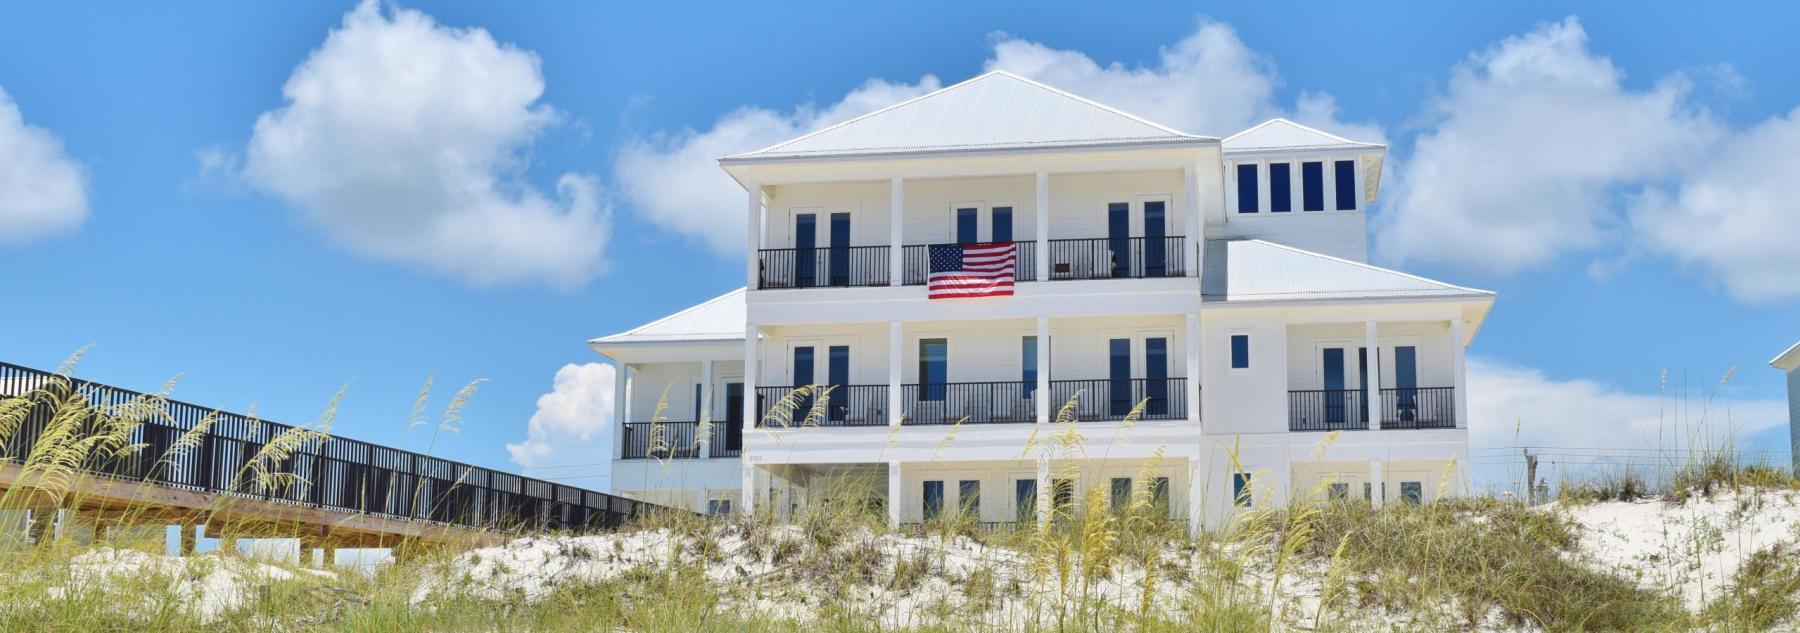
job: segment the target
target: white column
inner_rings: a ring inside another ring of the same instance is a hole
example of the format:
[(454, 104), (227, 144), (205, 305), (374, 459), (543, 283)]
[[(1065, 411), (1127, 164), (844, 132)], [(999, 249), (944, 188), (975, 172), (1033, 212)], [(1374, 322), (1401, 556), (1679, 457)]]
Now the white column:
[(614, 419), (615, 431), (612, 435), (612, 445), (611, 450), (613, 459), (621, 459), (623, 455), (623, 438), (625, 425), (628, 421), (627, 397), (629, 392), (628, 373), (628, 366), (620, 361), (614, 360), (615, 380), (613, 399), (614, 403)]
[(1460, 316), (1450, 320), (1450, 334), (1452, 339), (1453, 367), (1453, 395), (1457, 428), (1468, 428), (1469, 423), (1467, 401), (1468, 397), (1466, 381), (1465, 364), (1466, 345), (1462, 328), (1462, 320)]
[[(1050, 333), (1048, 317), (1039, 316), (1036, 320), (1036, 396), (1035, 400), (1037, 424), (1046, 424), (1050, 422), (1053, 403), (1050, 388), (1051, 373), (1050, 350)], [(1060, 407), (1062, 403), (1054, 403), (1054, 406)]]
[(1201, 251), (1198, 247), (1204, 241), (1204, 223), (1200, 213), (1198, 180), (1196, 167), (1192, 165), (1183, 167), (1184, 183), (1184, 224), (1183, 231), (1186, 243), (1196, 245), (1192, 247), (1185, 245), (1181, 248), (1184, 259), (1190, 255), (1194, 256), (1194, 261), (1184, 262), (1187, 277), (1199, 277), (1201, 263), (1197, 254)]
[(741, 496), (737, 511), (745, 515), (754, 514), (756, 493), (756, 476), (754, 463), (747, 457), (741, 461)]
[(896, 460), (888, 463), (888, 497), (887, 508), (891, 527), (896, 527), (900, 524), (903, 493), (903, 482), (900, 462)]
[[(1204, 502), (1204, 489), (1207, 478), (1204, 471), (1204, 462), (1199, 452), (1189, 460), (1187, 505), (1188, 530), (1190, 537), (1197, 537), (1201, 532), (1204, 525), (1205, 513)], [(1200, 451), (1205, 451), (1204, 446)]]
[(746, 183), (747, 195), (747, 250), (746, 289), (757, 289), (760, 278), (760, 261), (761, 237), (764, 211), (762, 186), (758, 183)]
[(1370, 383), (1367, 390), (1368, 396), (1366, 405), (1368, 428), (1372, 430), (1379, 429), (1381, 422), (1380, 414), (1381, 408), (1381, 380), (1380, 357), (1377, 334), (1377, 324), (1373, 321), (1365, 321), (1365, 347), (1368, 351), (1368, 367), (1367, 378)]
[(1037, 484), (1036, 518), (1040, 527), (1047, 525), (1051, 516), (1052, 494), (1050, 480), (1050, 465), (1048, 459), (1044, 457), (1040, 457), (1037, 462), (1037, 470), (1036, 474)]
[(890, 182), (889, 284), (896, 287), (901, 286), (904, 280), (903, 235), (903, 225), (902, 221), (904, 207), (903, 182), (902, 178), (893, 178)]
[(1268, 165), (1267, 161), (1255, 161), (1257, 166), (1256, 171), (1258, 182), (1257, 192), (1258, 196), (1257, 214), (1272, 214), (1271, 206), (1270, 183)]
[(1048, 172), (1038, 172), (1036, 176), (1035, 201), (1035, 280), (1044, 281), (1049, 280), (1050, 258), (1048, 242), (1050, 193)]
[(1185, 336), (1186, 358), (1185, 385), (1185, 400), (1187, 408), (1187, 418), (1189, 422), (1198, 425), (1202, 419), (1201, 402), (1201, 361), (1200, 320), (1198, 312), (1185, 314), (1186, 328)]
[(1370, 501), (1376, 507), (1381, 507), (1385, 500), (1385, 482), (1383, 462), (1379, 460), (1370, 460)]
[(889, 426), (897, 427), (902, 424), (903, 402), (902, 393), (903, 342), (901, 321), (889, 321), (887, 401), (888, 421)]
[(759, 411), (757, 391), (760, 369), (760, 344), (759, 327), (749, 324), (746, 329), (744, 357), (742, 419), (745, 427), (755, 427), (761, 424), (761, 412)]
[(713, 432), (713, 426), (711, 420), (713, 389), (713, 360), (703, 360), (701, 364), (700, 383), (700, 399), (698, 403), (699, 410), (695, 412), (696, 428), (704, 421), (706, 430), (698, 439), (698, 450), (700, 459), (710, 459), (710, 452), (711, 436)]

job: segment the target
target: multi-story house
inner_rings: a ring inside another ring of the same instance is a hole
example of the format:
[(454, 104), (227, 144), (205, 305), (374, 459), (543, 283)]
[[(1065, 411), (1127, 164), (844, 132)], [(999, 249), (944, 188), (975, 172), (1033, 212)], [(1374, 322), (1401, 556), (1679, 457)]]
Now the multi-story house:
[[(590, 345), (620, 365), (613, 486), (627, 495), (714, 511), (789, 510), (831, 478), (849, 475), (887, 483), (881, 501), (896, 524), (962, 510), (994, 524), (1043, 518), (1048, 503), (1082, 503), (1094, 486), (1116, 498), (1145, 486), (1194, 528), (1217, 523), (1237, 505), (1271, 503), (1314, 494), (1417, 503), (1466, 488), (1468, 420), (1463, 354), (1494, 302), (1493, 294), (1367, 265), (1367, 206), (1376, 199), (1385, 150), (1278, 119), (1222, 139), (1185, 133), (1012, 74), (994, 72), (765, 149), (723, 158), (720, 165), (746, 190), (746, 222), (745, 288)], [(935, 244), (1013, 243), (1013, 292), (1010, 296), (931, 299), (927, 293)], [(784, 403), (821, 413), (808, 422), (764, 419)], [(830, 386), (800, 403), (782, 399), (805, 385)]]

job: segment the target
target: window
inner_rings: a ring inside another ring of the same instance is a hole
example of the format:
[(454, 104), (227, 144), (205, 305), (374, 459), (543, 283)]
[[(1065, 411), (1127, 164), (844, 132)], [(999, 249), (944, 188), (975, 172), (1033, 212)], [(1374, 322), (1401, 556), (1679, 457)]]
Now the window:
[(1237, 164), (1236, 170), (1237, 176), (1237, 209), (1239, 213), (1256, 213), (1258, 209), (1258, 184), (1257, 165), (1253, 163)]
[(1250, 365), (1249, 352), (1249, 334), (1232, 334), (1230, 338), (1231, 369), (1248, 369)]
[(991, 242), (1008, 242), (1013, 241), (1013, 220), (1011, 207), (994, 207), (991, 211)]
[(1356, 210), (1355, 182), (1355, 170), (1354, 161), (1348, 160), (1339, 160), (1334, 163), (1335, 194), (1337, 210)]
[(1108, 250), (1111, 261), (1111, 276), (1116, 277), (1130, 277), (1132, 265), (1132, 241), (1130, 233), (1130, 208), (1128, 203), (1122, 202), (1108, 203), (1107, 219), (1108, 233)]
[(1166, 202), (1161, 200), (1143, 202), (1143, 273), (1145, 277), (1159, 278), (1168, 275), (1168, 263), (1166, 238)]
[(939, 338), (933, 339), (920, 339), (919, 344), (919, 381), (922, 401), (942, 401), (945, 397), (947, 377), (947, 340)]
[(1133, 387), (1131, 376), (1132, 365), (1131, 352), (1131, 338), (1109, 339), (1109, 380), (1107, 385), (1109, 408), (1108, 412), (1112, 416), (1124, 416), (1130, 413), (1135, 404), (1132, 393)]
[(1027, 398), (1032, 397), (1035, 393), (1038, 377), (1037, 336), (1023, 336), (1021, 350), (1021, 379), (1023, 392)]
[(955, 222), (955, 235), (957, 244), (970, 244), (979, 242), (978, 229), (978, 218), (979, 212), (977, 208), (957, 208)]
[(1016, 520), (1021, 523), (1036, 521), (1037, 489), (1037, 481), (1033, 479), (1018, 479), (1015, 483), (1015, 500)]
[(1069, 478), (1058, 478), (1052, 482), (1052, 508), (1053, 512), (1067, 513), (1073, 510), (1074, 506), (1075, 480)]
[(1401, 499), (1408, 504), (1417, 505), (1422, 503), (1422, 482), (1416, 481), (1405, 481), (1400, 484)]
[(694, 415), (693, 420), (697, 422), (704, 417), (702, 409), (702, 385), (696, 382), (694, 392)]
[[(814, 348), (810, 346), (793, 347), (793, 381), (796, 389), (814, 384), (815, 380)], [(814, 404), (815, 393), (810, 392), (797, 403), (795, 409), (789, 413), (795, 420), (803, 420), (809, 417)]]
[(1132, 489), (1132, 479), (1128, 477), (1115, 477), (1110, 480), (1110, 500), (1113, 510), (1121, 510), (1129, 506)]
[(1330, 500), (1337, 501), (1347, 500), (1349, 493), (1349, 484), (1345, 482), (1335, 482), (1328, 485), (1328, 497)]
[(1145, 414), (1151, 416), (1166, 416), (1170, 414), (1169, 395), (1168, 361), (1167, 357), (1168, 339), (1161, 337), (1151, 337), (1144, 340), (1145, 355), (1144, 395), (1146, 399)]
[(943, 481), (939, 480), (923, 481), (923, 519), (928, 522), (940, 516), (943, 505)]
[(707, 510), (708, 515), (716, 517), (729, 515), (732, 511), (732, 501), (729, 499), (709, 499)]
[(848, 396), (847, 389), (850, 360), (847, 346), (829, 346), (828, 350), (827, 369), (829, 383), (831, 390), (827, 396), (829, 420), (836, 421), (844, 420), (848, 412)]
[(1235, 472), (1233, 475), (1233, 494), (1234, 504), (1239, 507), (1251, 507), (1252, 501), (1251, 474), (1243, 472)]
[(817, 263), (815, 251), (817, 236), (817, 216), (812, 213), (804, 213), (795, 215), (795, 284), (799, 287), (811, 287), (817, 285)]
[(1287, 163), (1269, 163), (1268, 168), (1270, 184), (1271, 212), (1288, 212), (1292, 210), (1291, 197), (1291, 165)]
[(958, 503), (962, 514), (975, 520), (979, 521), (981, 516), (981, 484), (980, 480), (961, 480), (958, 487)]
[(1157, 477), (1153, 480), (1151, 492), (1151, 504), (1156, 510), (1159, 516), (1168, 517), (1170, 504), (1169, 491), (1169, 477)]
[(1415, 346), (1396, 346), (1394, 350), (1395, 365), (1394, 369), (1395, 379), (1395, 409), (1393, 413), (1397, 420), (1403, 423), (1413, 423), (1417, 421), (1419, 412), (1416, 368), (1417, 350)]
[(1304, 211), (1324, 211), (1323, 162), (1303, 162), (1302, 167), (1302, 202)]
[(850, 213), (833, 213), (829, 215), (828, 276), (830, 286), (849, 286), (851, 218)]

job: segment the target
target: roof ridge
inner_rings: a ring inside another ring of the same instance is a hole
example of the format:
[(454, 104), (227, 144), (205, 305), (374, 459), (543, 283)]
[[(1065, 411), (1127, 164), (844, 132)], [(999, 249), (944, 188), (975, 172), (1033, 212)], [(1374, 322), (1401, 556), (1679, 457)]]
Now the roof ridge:
[(1298, 248), (1261, 239), (1252, 238), (1244, 241), (1255, 242), (1294, 252), (1300, 254), (1345, 264), (1365, 269), (1394, 275), (1446, 288), (1484, 294), (1497, 294), (1493, 291), (1477, 289), (1423, 277), (1405, 272)]
[(1284, 117), (1273, 117), (1251, 127), (1222, 139), (1222, 143), (1241, 137), (1276, 123), (1286, 124), (1306, 131), (1326, 137), (1345, 144), (1387, 148), (1386, 144), (1352, 140), (1345, 137), (1311, 126), (1303, 124)]
[[(729, 155), (724, 158), (757, 154), (771, 151), (781, 147), (802, 141), (900, 107), (927, 99), (942, 94), (951, 89), (984, 79), (996, 73), (990, 72), (911, 98), (793, 138), (756, 150)], [(934, 74), (926, 75), (936, 79)]]
[(1012, 73), (1003, 69), (996, 69), (982, 75), (1003, 75), (1101, 109), (1172, 134), (1187, 137), (1200, 139), (1209, 138), (1217, 138), (1185, 132), (1171, 127), (1093, 100), (1055, 87), (1045, 83)]

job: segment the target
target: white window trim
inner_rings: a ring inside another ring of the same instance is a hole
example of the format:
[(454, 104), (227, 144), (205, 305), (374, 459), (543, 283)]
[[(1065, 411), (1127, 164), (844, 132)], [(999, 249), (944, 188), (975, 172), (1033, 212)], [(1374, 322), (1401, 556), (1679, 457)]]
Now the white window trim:
[[(1255, 367), (1254, 354), (1255, 339), (1253, 330), (1247, 329), (1233, 329), (1224, 331), (1226, 341), (1223, 347), (1225, 354), (1224, 365), (1230, 374), (1239, 375), (1244, 375), (1252, 373)], [(1242, 368), (1234, 367), (1232, 360), (1232, 338), (1239, 335), (1245, 336), (1247, 340), (1246, 349), (1246, 361), (1247, 367)]]

